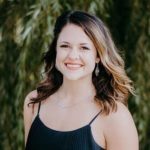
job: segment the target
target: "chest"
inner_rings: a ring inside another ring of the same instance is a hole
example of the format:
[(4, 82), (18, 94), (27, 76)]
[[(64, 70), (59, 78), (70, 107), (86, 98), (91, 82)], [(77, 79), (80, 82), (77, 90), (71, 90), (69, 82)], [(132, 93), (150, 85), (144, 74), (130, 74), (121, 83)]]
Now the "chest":
[(31, 127), (28, 138), (26, 148), (26, 150), (32, 149), (33, 150), (41, 150), (45, 149), (60, 150), (103, 150), (102, 147), (97, 144), (94, 139), (92, 135), (91, 128), (89, 125), (84, 126), (75, 130), (65, 132), (63, 131), (59, 131), (49, 128), (43, 124), (44, 123), (40, 120), (39, 116), (37, 116), (34, 121)]

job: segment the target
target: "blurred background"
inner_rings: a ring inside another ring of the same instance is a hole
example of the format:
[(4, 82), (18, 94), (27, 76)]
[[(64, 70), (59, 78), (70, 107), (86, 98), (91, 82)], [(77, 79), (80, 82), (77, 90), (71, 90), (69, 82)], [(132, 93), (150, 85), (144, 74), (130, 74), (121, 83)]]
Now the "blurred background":
[(23, 150), (24, 148), (23, 111), (23, 105), (24, 99), (28, 92), (29, 92), (36, 88), (41, 79), (41, 74), (43, 66), (41, 59), (43, 52), (47, 51), (50, 42), (53, 36), (53, 28), (56, 17), (66, 10), (83, 10), (96, 15), (104, 21), (110, 29), (114, 40), (122, 55), (125, 61), (127, 73), (134, 82), (137, 96), (131, 96), (129, 99), (129, 108), (133, 116), (139, 134), (140, 150), (150, 150), (150, 74), (150, 49), (150, 0), (72, 0), (0, 0), (0, 150)]

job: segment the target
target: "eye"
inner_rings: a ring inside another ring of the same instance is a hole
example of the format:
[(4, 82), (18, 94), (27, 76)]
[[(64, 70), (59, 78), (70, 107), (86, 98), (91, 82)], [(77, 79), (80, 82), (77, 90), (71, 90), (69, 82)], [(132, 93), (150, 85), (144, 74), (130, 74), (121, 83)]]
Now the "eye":
[(69, 48), (69, 45), (64, 44), (59, 46), (62, 48)]
[(85, 46), (82, 46), (81, 49), (84, 50), (91, 50), (87, 47)]

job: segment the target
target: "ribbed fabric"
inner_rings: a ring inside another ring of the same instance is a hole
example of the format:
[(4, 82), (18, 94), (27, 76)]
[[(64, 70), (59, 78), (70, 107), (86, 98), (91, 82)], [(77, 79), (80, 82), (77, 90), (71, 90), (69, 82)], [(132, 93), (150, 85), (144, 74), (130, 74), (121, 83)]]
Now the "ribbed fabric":
[(47, 127), (41, 120), (39, 116), (40, 104), (39, 106), (38, 113), (33, 122), (30, 129), (27, 141), (25, 150), (105, 150), (95, 142), (91, 131), (91, 124), (96, 118), (100, 113), (100, 111), (90, 122), (90, 123), (80, 128), (70, 131), (58, 131)]

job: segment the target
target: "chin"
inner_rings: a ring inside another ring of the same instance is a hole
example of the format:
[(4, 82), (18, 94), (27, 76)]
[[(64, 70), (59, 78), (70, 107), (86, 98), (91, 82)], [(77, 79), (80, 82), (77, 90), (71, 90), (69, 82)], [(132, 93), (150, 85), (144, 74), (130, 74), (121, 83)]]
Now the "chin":
[(81, 77), (65, 77), (65, 79), (72, 81), (76, 81), (81, 79)]

